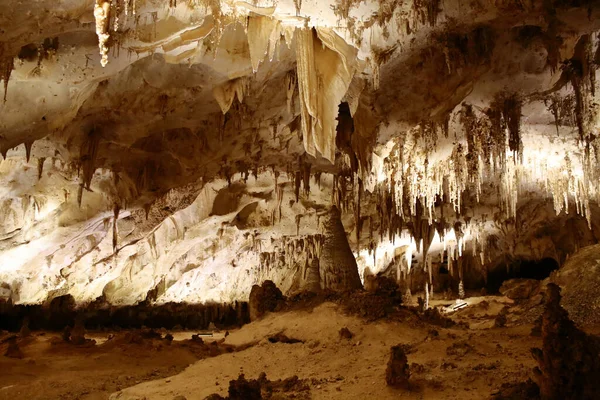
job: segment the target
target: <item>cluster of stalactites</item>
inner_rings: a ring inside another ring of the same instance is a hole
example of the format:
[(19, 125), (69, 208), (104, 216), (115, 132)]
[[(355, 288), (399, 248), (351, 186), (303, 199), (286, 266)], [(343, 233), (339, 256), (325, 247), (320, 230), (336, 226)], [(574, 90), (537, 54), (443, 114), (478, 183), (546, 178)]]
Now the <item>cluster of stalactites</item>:
[(467, 168), (467, 155), (464, 151), (462, 144), (458, 143), (455, 147), (450, 158), (430, 164), (428, 155), (419, 144), (415, 133), (408, 133), (403, 142), (398, 143), (384, 162), (384, 172), (387, 178), (383, 190), (388, 193), (395, 207), (394, 213), (402, 215), (406, 206), (409, 215), (416, 215), (418, 206), (422, 205), (426, 209), (428, 221), (432, 223), (435, 205), (439, 198), (446, 198), (453, 206), (456, 211), (460, 212), (462, 192), (467, 188), (470, 177)]
[(318, 259), (321, 254), (322, 246), (324, 242), (324, 236), (319, 234), (298, 237), (288, 236), (284, 236), (280, 239), (273, 252), (259, 252), (259, 275), (263, 277), (269, 276), (272, 270), (282, 270), (298, 268), (307, 269), (312, 264), (313, 260)]
[[(392, 238), (400, 225), (395, 220), (401, 221), (416, 215), (421, 205), (429, 222), (433, 224), (435, 204), (441, 201), (451, 204), (456, 212), (461, 212), (463, 192), (470, 189), (479, 203), (483, 182), (497, 187), (500, 201), (500, 206), (506, 218), (515, 217), (519, 192), (523, 186), (533, 184), (546, 189), (554, 198), (556, 212), (568, 211), (569, 197), (574, 200), (577, 213), (586, 217), (590, 223), (590, 199), (598, 196), (599, 191), (596, 182), (600, 174), (587, 151), (579, 161), (582, 174), (575, 174), (568, 156), (560, 166), (549, 168), (543, 154), (531, 153), (524, 159), (521, 131), (521, 97), (514, 93), (500, 92), (486, 109), (477, 109), (465, 103), (458, 113), (463, 130), (463, 140), (458, 134), (452, 153), (448, 158), (430, 162), (430, 152), (435, 149), (439, 129), (435, 124), (424, 122), (421, 126), (406, 133), (397, 143), (384, 162), (383, 172), (386, 178), (378, 190), (378, 207), (381, 220), (381, 238), (386, 233)], [(589, 147), (595, 151), (596, 142), (589, 140)], [(560, 115), (561, 111), (557, 109), (555, 114)], [(447, 136), (442, 124), (442, 131)]]
[[(568, 154), (564, 158), (564, 164), (558, 168), (553, 170), (548, 170), (545, 172), (547, 177), (545, 184), (546, 191), (552, 195), (555, 212), (558, 215), (564, 210), (567, 215), (569, 212), (569, 200), (572, 199), (575, 204), (575, 210), (577, 214), (585, 217), (591, 230), (591, 218), (590, 201), (591, 193), (595, 193), (598, 197), (598, 190), (597, 179), (590, 180), (584, 168), (583, 175), (578, 175), (574, 173), (573, 164)], [(595, 169), (596, 173), (593, 175), (597, 176), (597, 169)]]

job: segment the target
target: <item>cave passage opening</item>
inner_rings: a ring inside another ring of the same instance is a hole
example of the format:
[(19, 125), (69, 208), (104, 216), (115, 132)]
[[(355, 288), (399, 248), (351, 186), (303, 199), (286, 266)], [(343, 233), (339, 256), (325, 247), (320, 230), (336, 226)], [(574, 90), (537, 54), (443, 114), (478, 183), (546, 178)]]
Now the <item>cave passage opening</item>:
[(550, 276), (553, 271), (558, 270), (559, 266), (558, 262), (551, 258), (544, 258), (540, 260), (516, 260), (511, 263), (509, 269), (505, 266), (501, 266), (492, 271), (488, 275), (486, 289), (488, 293), (499, 293), (499, 290), (504, 281), (517, 278), (528, 279), (543, 280)]

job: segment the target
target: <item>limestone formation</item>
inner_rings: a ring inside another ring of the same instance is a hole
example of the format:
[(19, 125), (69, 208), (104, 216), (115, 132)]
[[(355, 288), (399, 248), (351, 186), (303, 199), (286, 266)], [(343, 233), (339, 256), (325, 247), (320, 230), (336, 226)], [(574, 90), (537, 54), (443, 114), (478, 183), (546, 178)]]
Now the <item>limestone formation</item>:
[(11, 358), (13, 358), (22, 359), (24, 356), (17, 342), (17, 338), (16, 336), (12, 336), (5, 340), (8, 344), (8, 346), (4, 356)]
[(544, 312), (542, 318), (542, 349), (536, 348), (532, 349), (532, 354), (539, 366), (534, 370), (535, 379), (540, 389), (540, 395), (543, 400), (566, 399), (596, 399), (600, 394), (600, 338), (589, 335), (578, 329), (569, 318), (567, 312), (560, 305), (560, 288), (551, 282), (547, 287)]
[(404, 389), (410, 389), (410, 384), (409, 380), (410, 376), (409, 367), (406, 354), (402, 345), (397, 345), (392, 347), (386, 370), (386, 382), (388, 386)]
[(321, 284), (324, 289), (328, 289), (336, 291), (342, 291), (362, 288), (362, 284), (359, 278), (356, 260), (349, 245), (345, 231), (340, 218), (340, 212), (334, 205), (330, 210), (324, 225), (324, 241), (319, 262)]
[(510, 280), (504, 281), (500, 289), (500, 293), (506, 296), (511, 299), (516, 300), (523, 300), (528, 299), (535, 295), (539, 292), (540, 286), (540, 282), (536, 280), (532, 279), (512, 279)]
[(250, 294), (249, 303), (250, 320), (253, 321), (260, 318), (267, 312), (272, 312), (274, 311), (283, 305), (285, 299), (281, 292), (272, 281), (266, 281), (261, 285), (254, 285)]

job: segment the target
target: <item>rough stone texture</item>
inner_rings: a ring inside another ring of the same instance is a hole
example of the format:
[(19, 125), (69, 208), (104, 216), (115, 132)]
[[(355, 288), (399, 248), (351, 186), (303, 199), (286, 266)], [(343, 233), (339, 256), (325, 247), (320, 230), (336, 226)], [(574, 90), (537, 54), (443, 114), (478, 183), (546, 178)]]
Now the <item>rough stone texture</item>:
[(386, 370), (386, 382), (388, 386), (405, 389), (409, 389), (410, 385), (409, 380), (410, 376), (409, 367), (406, 354), (403, 345), (397, 345), (392, 347)]
[(307, 273), (307, 277), (304, 285), (302, 289), (309, 292), (319, 293), (322, 289), (321, 283), (320, 266), (319, 258), (315, 258), (311, 263), (308, 269)]
[(358, 272), (356, 260), (349, 245), (345, 230), (340, 218), (340, 212), (334, 205), (330, 210), (324, 225), (324, 241), (320, 260), (320, 278), (322, 288), (337, 291), (343, 291), (362, 288), (362, 284)]
[(15, 358), (22, 359), (24, 356), (21, 350), (18, 345), (16, 336), (12, 336), (7, 339), (6, 342), (8, 342), (8, 346), (4, 356), (11, 358)]
[[(231, 302), (248, 298), (252, 285), (270, 278), (287, 294), (307, 264), (298, 262), (304, 252), (285, 238), (315, 236), (325, 207), (337, 204), (361, 273), (367, 266), (375, 274), (387, 268), (403, 246), (411, 250), (402, 263), (392, 264), (397, 273), (423, 283), (422, 261), (438, 257), (447, 248), (466, 265), (465, 287), (470, 290), (507, 257), (555, 258), (561, 263), (580, 248), (598, 242), (600, 213), (594, 201), (599, 193), (597, 162), (586, 170), (585, 149), (596, 147), (596, 116), (585, 114), (586, 128), (575, 123), (573, 105), (552, 109), (570, 102), (576, 89), (561, 84), (579, 82), (586, 105), (599, 103), (591, 84), (596, 81), (597, 34), (600, 11), (597, 2), (536, 1), (525, 5), (518, 1), (327, 1), (243, 1), (112, 1), (111, 21), (100, 18), (93, 1), (4, 1), (0, 21), (0, 78), (4, 87), (0, 112), (0, 152), (5, 158), (0, 167), (0, 296), (19, 304), (39, 304), (70, 293), (80, 305), (104, 296), (112, 305), (131, 305), (143, 302)], [(319, 287), (359, 287), (354, 272), (339, 278), (335, 266), (324, 264)], [(443, 239), (412, 253), (412, 243), (433, 234), (433, 223)], [(506, 110), (497, 107), (508, 98), (514, 104), (507, 129)], [(568, 77), (574, 65), (589, 76)], [(473, 237), (483, 246), (469, 246)]]
[(250, 320), (253, 321), (260, 318), (267, 312), (273, 312), (280, 306), (281, 306), (285, 299), (281, 291), (275, 285), (272, 281), (266, 281), (261, 285), (254, 285), (251, 291), (249, 301), (249, 306)]
[(503, 283), (499, 290), (501, 294), (506, 296), (511, 299), (516, 300), (523, 300), (528, 299), (537, 294), (539, 291), (541, 283), (540, 281), (532, 279), (511, 279), (503, 282)]
[(339, 334), (340, 338), (346, 339), (348, 340), (352, 339), (354, 335), (347, 327), (344, 327), (340, 329)]
[(573, 254), (557, 272), (551, 277), (551, 281), (559, 285), (563, 291), (561, 291), (562, 297), (561, 304), (568, 312), (571, 319), (579, 325), (586, 326), (592, 326), (600, 324), (600, 274), (600, 245), (592, 245), (584, 248)]
[(600, 338), (589, 335), (576, 328), (573, 322), (569, 319), (568, 312), (560, 306), (560, 288), (556, 285), (551, 283), (547, 285), (545, 308), (542, 319), (542, 337), (543, 345), (542, 349), (532, 349), (532, 354), (539, 365), (534, 372), (535, 378), (540, 390), (542, 400), (570, 400), (581, 399), (590, 400), (600, 398)]
[(251, 400), (274, 399), (296, 399), (307, 400), (311, 398), (306, 380), (302, 380), (295, 376), (290, 377), (283, 380), (270, 381), (264, 372), (259, 375), (258, 379), (253, 379), (247, 380), (243, 374), (239, 375), (238, 379), (229, 381), (228, 396), (224, 398), (218, 394), (213, 394), (205, 398), (205, 400)]

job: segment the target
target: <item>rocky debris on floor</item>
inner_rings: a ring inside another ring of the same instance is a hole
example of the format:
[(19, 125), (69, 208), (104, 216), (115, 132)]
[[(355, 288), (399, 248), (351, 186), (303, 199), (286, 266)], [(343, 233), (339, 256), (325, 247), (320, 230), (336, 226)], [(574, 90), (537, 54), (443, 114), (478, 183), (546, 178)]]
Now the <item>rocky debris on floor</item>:
[(71, 331), (69, 340), (71, 344), (78, 345), (92, 345), (96, 343), (95, 340), (85, 338), (85, 327), (83, 318), (79, 317), (80, 318), (76, 318), (74, 327)]
[(392, 347), (389, 360), (387, 364), (386, 373), (386, 382), (388, 386), (405, 389), (409, 389), (410, 387), (409, 381), (410, 375), (409, 367), (406, 354), (404, 350), (404, 345), (400, 344)]
[(375, 293), (380, 296), (390, 297), (395, 299), (397, 303), (402, 303), (402, 295), (398, 283), (394, 279), (384, 276), (369, 276), (369, 286), (365, 285), (365, 289), (369, 292)]
[(265, 280), (262, 285), (254, 285), (251, 290), (249, 298), (249, 306), (250, 320), (253, 321), (261, 317), (267, 312), (273, 312), (282, 308), (285, 304), (285, 298), (279, 288), (270, 280)]
[(460, 341), (453, 344), (446, 349), (446, 354), (449, 356), (464, 357), (465, 355), (475, 351), (475, 349), (466, 341)]
[(499, 290), (501, 294), (513, 300), (523, 300), (528, 299), (538, 294), (540, 289), (541, 283), (539, 280), (518, 278), (519, 279), (510, 279), (503, 282)]
[(506, 383), (502, 384), (500, 390), (492, 395), (492, 400), (522, 400), (526, 399), (531, 400), (539, 399), (539, 387), (530, 379), (525, 382), (517, 383)]
[(275, 399), (295, 399), (306, 400), (310, 399), (310, 388), (307, 380), (302, 380), (295, 376), (282, 380), (272, 381), (268, 380), (264, 371), (257, 380), (253, 379), (247, 380), (243, 374), (239, 375), (238, 379), (229, 381), (228, 396), (223, 397), (215, 393), (205, 398), (205, 400), (252, 400)]
[(142, 339), (162, 339), (162, 334), (154, 329), (144, 327), (138, 332)]
[(596, 399), (600, 398), (600, 337), (589, 335), (575, 327), (574, 323), (569, 318), (568, 313), (560, 304), (561, 297), (560, 293), (561, 289), (556, 285), (551, 283), (547, 285), (545, 308), (542, 318), (542, 349), (536, 348), (532, 349), (532, 354), (538, 365), (534, 371), (535, 379), (540, 389), (540, 395), (543, 400)]
[(17, 335), (13, 335), (4, 340), (4, 342), (8, 343), (8, 346), (6, 351), (4, 354), (6, 357), (20, 359), (24, 358), (24, 356), (21, 350), (18, 345), (17, 340)]
[(282, 343), (286, 344), (303, 343), (303, 341), (298, 339), (292, 338), (290, 338), (281, 332), (280, 332), (276, 334), (269, 337), (268, 336), (268, 341), (271, 343)]
[(202, 344), (204, 344), (204, 340), (200, 336), (200, 334), (193, 334), (191, 338), (191, 341), (195, 343)]
[(28, 316), (26, 316), (23, 320), (19, 332), (19, 336), (22, 338), (28, 337), (31, 335), (31, 331), (29, 327), (29, 321), (30, 321)]
[(339, 334), (340, 338), (347, 339), (352, 339), (354, 335), (353, 334), (347, 327), (344, 327), (340, 329)]
[(501, 311), (499, 312), (494, 321), (494, 327), (499, 328), (505, 327), (507, 323), (507, 321), (508, 307), (503, 307)]
[(541, 337), (542, 335), (542, 317), (540, 316), (539, 318), (535, 320), (533, 326), (531, 330), (530, 335), (536, 337)]
[(441, 314), (438, 308), (430, 308), (425, 310), (421, 315), (421, 319), (426, 322), (430, 324), (438, 326), (444, 328), (448, 328), (453, 327), (457, 325), (461, 325), (452, 320), (453, 319), (448, 318)]
[(375, 278), (371, 291), (357, 290), (338, 297), (337, 301), (345, 308), (347, 313), (358, 315), (371, 321), (386, 317), (398, 312), (399, 308), (402, 303), (402, 298), (396, 281), (386, 277), (379, 276)]

